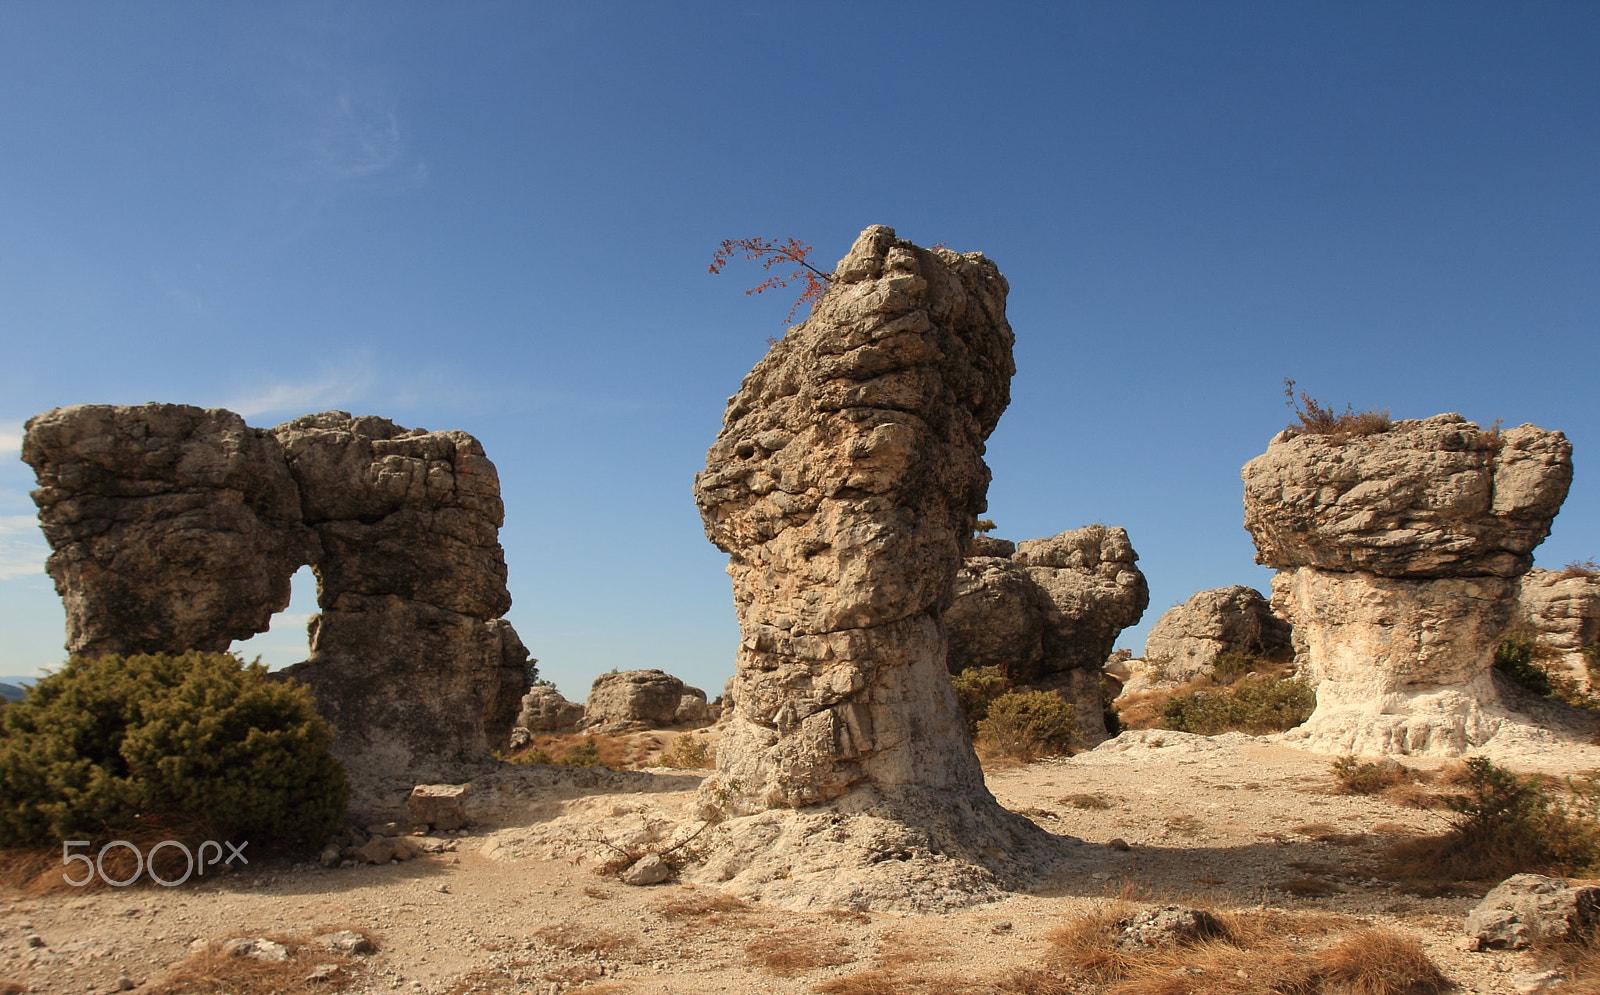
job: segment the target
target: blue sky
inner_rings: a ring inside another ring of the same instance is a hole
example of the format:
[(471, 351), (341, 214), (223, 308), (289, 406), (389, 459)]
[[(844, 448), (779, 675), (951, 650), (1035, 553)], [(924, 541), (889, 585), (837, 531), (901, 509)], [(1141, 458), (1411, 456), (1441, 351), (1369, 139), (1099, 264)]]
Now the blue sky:
[[(0, 644), (0, 674), (29, 675), (61, 661), (62, 621), (17, 453), (24, 420), (58, 404), (166, 401), (230, 407), (262, 427), (330, 407), (479, 436), (502, 474), (513, 621), (548, 675), (572, 698), (609, 668), (663, 667), (715, 693), (731, 671), (737, 635), (723, 556), (704, 539), (689, 491), (729, 396), (777, 333), (790, 300), (741, 294), (759, 278), (752, 265), (706, 274), (721, 238), (797, 236), (831, 264), (866, 224), (887, 223), (912, 240), (986, 252), (1009, 278), (1018, 370), (1010, 407), (989, 445), (995, 534), (1022, 540), (1097, 521), (1127, 527), (1151, 586), (1152, 609), (1118, 644), (1137, 650), (1159, 612), (1204, 587), (1268, 583), (1243, 529), (1239, 470), (1286, 421), (1284, 376), (1325, 402), (1563, 429), (1576, 445), (1574, 489), (1536, 561), (1547, 566), (1600, 555), (1595, 391), (1600, 369), (1600, 7), (1590, 3), (863, 3), (0, 4)], [(314, 592), (303, 582), (284, 622), (243, 649), (278, 665), (300, 658)]]

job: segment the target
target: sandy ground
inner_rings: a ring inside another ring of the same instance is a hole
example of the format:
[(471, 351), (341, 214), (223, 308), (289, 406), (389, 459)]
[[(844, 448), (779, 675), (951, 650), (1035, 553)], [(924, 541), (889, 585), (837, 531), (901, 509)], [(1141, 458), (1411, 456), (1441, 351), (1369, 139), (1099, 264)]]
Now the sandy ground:
[[(596, 874), (591, 862), (560, 851), (528, 826), (474, 829), (447, 841), (456, 848), (400, 864), (333, 869), (279, 862), (169, 888), (148, 885), (28, 894), (0, 890), (0, 979), (39, 993), (108, 992), (158, 981), (199, 942), (236, 936), (302, 935), (344, 928), (366, 930), (380, 942), (347, 992), (810, 992), (821, 982), (877, 968), (914, 966), (979, 979), (1040, 962), (1049, 932), (1119, 892), (1144, 901), (1198, 901), (1222, 907), (1330, 911), (1415, 936), (1462, 993), (1530, 991), (1531, 954), (1463, 951), (1460, 926), (1475, 897), (1419, 897), (1373, 877), (1372, 867), (1386, 845), (1402, 834), (1440, 830), (1444, 817), (1371, 797), (1331, 794), (1330, 759), (1234, 734), (1213, 739), (1146, 733), (1142, 743), (989, 772), (989, 786), (1001, 803), (1054, 833), (1082, 838), (1096, 856), (1095, 869), (1059, 892), (1024, 895), (939, 915), (785, 911), (718, 901), (717, 891), (672, 883), (632, 888)], [(648, 812), (687, 811), (692, 791), (579, 796), (547, 807), (548, 823), (581, 816), (602, 836)], [(1581, 746), (1512, 766), (1563, 773), (1600, 767), (1600, 749)], [(820, 966), (786, 968), (773, 953), (799, 949)]]

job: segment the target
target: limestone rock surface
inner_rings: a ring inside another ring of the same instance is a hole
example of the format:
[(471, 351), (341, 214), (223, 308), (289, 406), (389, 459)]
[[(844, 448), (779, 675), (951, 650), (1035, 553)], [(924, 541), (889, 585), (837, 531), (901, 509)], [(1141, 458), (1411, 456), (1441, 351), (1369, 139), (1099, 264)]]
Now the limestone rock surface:
[(1292, 623), (1297, 665), (1317, 692), (1317, 708), (1306, 724), (1284, 735), (1314, 749), (1343, 753), (1428, 753), (1453, 755), (1484, 744), (1520, 722), (1489, 672), (1496, 648), (1515, 608), (1516, 577), (1528, 569), (1533, 548), (1546, 537), (1571, 480), (1571, 447), (1563, 435), (1527, 424), (1496, 435), (1449, 413), (1418, 421), (1399, 421), (1383, 434), (1335, 441), (1332, 437), (1279, 433), (1264, 454), (1244, 466), (1245, 519), (1262, 563), (1279, 568), (1273, 584), (1273, 612)]
[[(1125, 530), (1095, 525), (1017, 544), (1012, 554), (967, 556), (956, 575), (951, 606), (944, 615), (951, 642), (947, 663), (952, 674), (971, 667), (1000, 666), (1016, 680), (1024, 682), (1078, 668), (1098, 669), (1110, 654), (1116, 638), (1124, 628), (1137, 623), (1148, 604), (1148, 588)], [(988, 538), (989, 544), (1011, 543)]]
[(1518, 874), (1507, 879), (1490, 891), (1468, 915), (1463, 929), (1478, 949), (1525, 949), (1541, 940), (1560, 941), (1587, 935), (1600, 920), (1600, 884), (1585, 882), (1570, 885), (1562, 879), (1535, 874)]
[(657, 728), (701, 720), (707, 717), (705, 692), (685, 684), (679, 679), (658, 669), (645, 669), (602, 674), (594, 681), (584, 708), (583, 725), (591, 727), (614, 723), (638, 723)]
[(1547, 570), (1534, 568), (1521, 578), (1518, 590), (1517, 623), (1530, 631), (1541, 646), (1555, 655), (1550, 663), (1559, 668), (1580, 687), (1592, 688), (1587, 652), (1592, 654), (1600, 635), (1600, 575), (1584, 570)]
[(68, 653), (89, 655), (226, 650), (232, 641), (266, 629), (272, 615), (289, 605), (291, 576), (299, 566), (321, 556), (317, 536), (302, 521), (297, 490), (275, 438), (229, 411), (171, 404), (83, 405), (46, 411), (27, 422), (22, 457), (34, 470), (39, 484), (33, 495), (52, 552), (46, 566), (66, 607)]
[(1269, 653), (1289, 646), (1290, 626), (1274, 614), (1267, 599), (1254, 589), (1243, 585), (1225, 587), (1198, 592), (1181, 605), (1170, 609), (1160, 617), (1145, 640), (1144, 658), (1151, 665), (1162, 665), (1168, 680), (1189, 680), (1209, 669), (1219, 656), (1226, 653)]
[(502, 616), (510, 605), (503, 554), (497, 536), (503, 516), (496, 470), (475, 439), (464, 433), (405, 429), (386, 419), (335, 412), (308, 415), (271, 430), (252, 429), (231, 411), (149, 403), (141, 406), (82, 405), (43, 413), (28, 422), (23, 454), (40, 481), (34, 496), (52, 553), (48, 566), (68, 609), (68, 651), (86, 654), (225, 650), (230, 642), (267, 629), (272, 614), (287, 606), (293, 572), (309, 563), (317, 576), (320, 613), (310, 623), (309, 659), (284, 673), (306, 683), (337, 732), (333, 751), (348, 766), (360, 800), (363, 787), (430, 763), (487, 760), (491, 748), (504, 745), (526, 684), (527, 649)]
[[(727, 554), (741, 636), (716, 774), (702, 788), (702, 808), (727, 820), (715, 832), (725, 852), (698, 873), (738, 891), (785, 890), (776, 877), (782, 838), (801, 833), (802, 812), (816, 811), (841, 843), (869, 830), (875, 838), (938, 839), (922, 853), (938, 853), (992, 879), (1040, 856), (1050, 845), (1041, 830), (1000, 808), (985, 786), (948, 678), (943, 618), (990, 479), (982, 448), (1009, 400), (1012, 334), (1005, 318), (1006, 281), (982, 254), (922, 249), (875, 225), (858, 238), (808, 320), (791, 330), (753, 369), (726, 408), (722, 429), (693, 488), (708, 537)], [(832, 889), (885, 870), (858, 846), (858, 857), (829, 871)]]
[(516, 748), (527, 744), (533, 734), (566, 733), (575, 731), (584, 718), (585, 708), (583, 704), (568, 701), (554, 686), (540, 685), (531, 688), (521, 699), (521, 707), (514, 724), (511, 745)]
[(1551, 522), (1565, 498), (1572, 476), (1571, 443), (1561, 434), (1526, 424), (1497, 434), (1484, 431), (1455, 413), (1399, 422), (1382, 434), (1336, 442), (1322, 435), (1281, 433), (1245, 469), (1245, 525), (1257, 545), (1257, 562), (1276, 568), (1310, 567), (1410, 578), (1493, 575), (1511, 579), (1529, 570), (1532, 550), (1548, 536)]

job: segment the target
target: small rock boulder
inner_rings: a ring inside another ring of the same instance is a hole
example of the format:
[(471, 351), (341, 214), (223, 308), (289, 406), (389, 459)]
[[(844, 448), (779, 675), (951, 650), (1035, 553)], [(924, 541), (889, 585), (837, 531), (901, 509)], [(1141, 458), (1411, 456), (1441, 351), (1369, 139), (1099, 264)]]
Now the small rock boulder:
[(514, 723), (512, 738), (512, 748), (518, 748), (531, 740), (533, 734), (545, 733), (560, 734), (575, 731), (584, 718), (585, 710), (584, 705), (568, 701), (553, 685), (534, 686), (521, 698), (521, 709)]
[(670, 877), (670, 869), (660, 856), (655, 854), (647, 854), (621, 873), (620, 880), (625, 884), (636, 886), (645, 886), (659, 883)]
[(426, 825), (437, 831), (454, 830), (468, 825), (469, 821), (466, 810), (466, 801), (471, 792), (471, 784), (416, 784), (407, 800), (408, 813), (413, 824)]
[(1466, 918), (1465, 931), (1474, 949), (1523, 949), (1542, 939), (1560, 940), (1581, 935), (1600, 922), (1600, 883), (1569, 885), (1561, 879), (1534, 874), (1517, 874), (1490, 891)]
[(1267, 599), (1254, 589), (1239, 584), (1227, 587), (1198, 592), (1181, 605), (1168, 610), (1158, 620), (1145, 641), (1144, 659), (1165, 665), (1167, 680), (1187, 680), (1204, 672), (1224, 653), (1265, 653), (1289, 646), (1291, 629), (1288, 623), (1275, 616)]
[(595, 680), (585, 707), (583, 726), (589, 728), (617, 723), (638, 723), (653, 727), (669, 726), (704, 720), (708, 715), (705, 693), (660, 670), (650, 669), (603, 674)]
[(225, 955), (245, 957), (268, 963), (277, 963), (287, 961), (289, 954), (288, 948), (283, 944), (264, 938), (232, 938), (225, 941), (222, 946), (222, 951)]
[(352, 930), (342, 930), (316, 938), (317, 942), (330, 951), (348, 954), (372, 954), (377, 949), (369, 937)]
[(1146, 909), (1138, 913), (1119, 933), (1118, 946), (1125, 950), (1146, 950), (1183, 944), (1191, 944), (1223, 933), (1224, 929), (1218, 918), (1203, 910), (1175, 905), (1166, 905)]

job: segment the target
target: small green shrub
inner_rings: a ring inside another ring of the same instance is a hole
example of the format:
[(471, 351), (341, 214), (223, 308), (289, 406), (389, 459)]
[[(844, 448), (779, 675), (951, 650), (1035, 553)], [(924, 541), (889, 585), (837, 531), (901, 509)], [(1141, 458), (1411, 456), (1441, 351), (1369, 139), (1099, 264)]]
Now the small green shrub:
[(1506, 634), (1495, 653), (1493, 666), (1519, 685), (1542, 696), (1550, 696), (1554, 690), (1548, 670), (1536, 660), (1537, 644), (1535, 637), (1525, 632), (1513, 631)]
[(1211, 675), (1218, 684), (1230, 685), (1247, 674), (1256, 673), (1266, 669), (1271, 669), (1274, 665), (1257, 655), (1245, 653), (1227, 652), (1219, 655), (1213, 663)]
[(1446, 805), (1456, 814), (1438, 857), (1444, 868), (1463, 878), (1501, 877), (1525, 871), (1575, 875), (1600, 863), (1600, 824), (1596, 820), (1596, 794), (1593, 784), (1567, 783), (1574, 797), (1570, 801), (1559, 798), (1538, 780), (1522, 778), (1482, 757), (1466, 760), (1465, 794), (1446, 796)]
[(1013, 692), (1000, 695), (988, 704), (987, 716), (978, 722), (975, 743), (981, 749), (1025, 762), (1044, 756), (1067, 753), (1079, 738), (1074, 706), (1055, 693), (1044, 691)]
[(955, 691), (958, 704), (967, 719), (969, 734), (976, 736), (978, 723), (986, 717), (993, 702), (1012, 690), (1011, 682), (999, 666), (968, 668), (952, 677), (952, 685)]
[(290, 682), (270, 681), (259, 662), (247, 666), (233, 654), (185, 654), (71, 659), (61, 670), (40, 680), (24, 701), (0, 710), (0, 845), (50, 844), (66, 838), (96, 839), (156, 822), (202, 825), (224, 838), (251, 840), (264, 849), (318, 844), (338, 825), (349, 794), (343, 770), (328, 752), (333, 735), (304, 689)]
[(1170, 699), (1165, 705), (1162, 715), (1165, 728), (1208, 736), (1230, 731), (1239, 731), (1254, 735), (1284, 731), (1306, 721), (1315, 706), (1315, 694), (1305, 680), (1246, 675), (1231, 686), (1213, 691), (1197, 691)]
[(1122, 730), (1122, 722), (1120, 710), (1115, 702), (1117, 693), (1108, 680), (1102, 676), (1099, 682), (1099, 688), (1102, 704), (1102, 713), (1103, 721), (1108, 736), (1117, 736)]
[(715, 766), (716, 750), (708, 738), (681, 734), (671, 749), (660, 754), (655, 761), (657, 765), (681, 769), (708, 769)]

